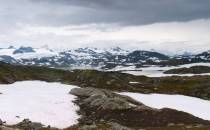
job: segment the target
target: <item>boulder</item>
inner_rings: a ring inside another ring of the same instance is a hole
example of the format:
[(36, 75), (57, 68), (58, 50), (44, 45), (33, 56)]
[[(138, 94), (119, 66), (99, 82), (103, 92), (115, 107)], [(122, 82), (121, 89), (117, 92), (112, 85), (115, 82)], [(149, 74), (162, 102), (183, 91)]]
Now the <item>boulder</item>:
[(93, 88), (82, 88), (84, 89), (80, 88), (75, 88), (71, 90), (70, 93), (71, 94), (76, 95), (74, 96), (85, 97), (89, 97), (95, 95), (105, 95), (103, 94), (105, 93), (100, 90)]
[(111, 122), (107, 124), (111, 125), (112, 129), (115, 130), (133, 130), (133, 129), (123, 126), (117, 123)]
[(108, 110), (123, 110), (137, 107), (142, 105), (144, 106), (143, 104), (136, 101), (131, 98), (130, 98), (126, 96), (122, 96), (107, 90), (102, 89), (88, 88), (75, 88), (70, 91), (71, 94), (81, 97), (85, 98), (84, 99), (80, 104), (86, 105), (90, 105), (91, 107), (95, 107), (99, 109)]
[(15, 126), (15, 127), (26, 130), (42, 130), (43, 129), (43, 125), (41, 123), (33, 122), (28, 119), (24, 119), (24, 120), (16, 125)]
[(79, 130), (106, 130), (104, 129), (109, 130), (133, 130), (133, 129), (123, 126), (117, 123), (110, 122), (108, 123), (102, 124), (104, 123), (100, 124), (95, 125), (97, 124), (87, 125), (85, 125), (80, 127)]

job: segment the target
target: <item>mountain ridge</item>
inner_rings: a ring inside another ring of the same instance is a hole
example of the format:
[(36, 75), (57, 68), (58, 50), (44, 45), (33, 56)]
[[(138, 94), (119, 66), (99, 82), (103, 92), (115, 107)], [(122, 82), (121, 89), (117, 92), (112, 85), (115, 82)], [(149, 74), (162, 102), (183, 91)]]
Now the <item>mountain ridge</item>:
[(58, 68), (77, 67), (90, 67), (102, 69), (111, 69), (114, 67), (119, 65), (124, 66), (134, 65), (135, 66), (149, 65), (174, 66), (184, 64), (202, 62), (210, 62), (210, 51), (206, 51), (199, 54), (194, 55), (188, 52), (182, 55), (175, 56), (171, 56), (160, 53), (153, 50), (149, 51), (141, 50), (136, 50), (132, 51), (121, 49), (123, 48), (118, 47), (107, 49), (103, 49), (86, 47), (82, 48), (72, 49), (65, 51), (58, 52), (52, 50), (47, 47), (36, 48), (28, 47), (24, 47), (16, 48), (12, 46), (6, 48), (0, 48), (0, 60), (7, 63), (23, 65), (28, 65), (45, 66)]

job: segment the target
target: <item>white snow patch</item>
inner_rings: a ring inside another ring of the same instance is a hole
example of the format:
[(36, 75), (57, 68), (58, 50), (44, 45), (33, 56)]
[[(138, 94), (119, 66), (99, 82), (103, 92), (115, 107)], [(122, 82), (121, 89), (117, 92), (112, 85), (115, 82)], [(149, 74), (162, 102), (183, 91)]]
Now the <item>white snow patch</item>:
[(122, 93), (118, 93), (124, 95), (131, 97), (136, 100), (150, 107), (160, 109), (165, 108), (169, 108), (184, 112), (189, 113), (195, 116), (205, 120), (210, 120), (210, 101), (197, 98), (193, 97), (186, 96), (180, 95), (175, 95), (157, 94), (145, 94), (135, 93), (126, 92)]
[[(73, 103), (76, 97), (68, 93), (71, 89), (77, 87), (70, 85), (66, 85), (59, 83), (50, 83), (39, 81), (23, 81), (21, 82), (17, 82), (13, 84), (7, 85), (0, 85), (0, 92), (3, 94), (0, 94), (0, 118), (4, 121), (6, 121), (8, 125), (16, 124), (20, 122), (24, 119), (29, 119), (34, 122), (40, 122), (45, 125), (48, 126), (48, 125), (59, 128), (66, 128), (79, 122), (77, 120), (80, 116), (75, 112), (80, 108)], [(21, 118), (17, 118), (18, 115)]]
[(176, 69), (186, 67), (184, 68), (189, 68), (195, 66), (209, 66), (210, 68), (210, 63), (194, 63), (190, 64), (186, 64), (177, 66), (169, 66), (163, 67), (151, 65), (152, 66), (146, 67), (137, 68), (134, 66), (127, 66), (129, 67), (118, 66), (115, 68), (109, 71), (123, 71), (121, 72), (126, 73), (138, 76), (141, 75), (147, 76), (150, 77), (158, 77), (175, 76), (187, 76), (204, 75), (210, 75), (210, 73), (196, 74), (164, 74), (164, 70), (165, 71), (172, 69)]
[(129, 83), (132, 84), (138, 84), (139, 82), (130, 81)]

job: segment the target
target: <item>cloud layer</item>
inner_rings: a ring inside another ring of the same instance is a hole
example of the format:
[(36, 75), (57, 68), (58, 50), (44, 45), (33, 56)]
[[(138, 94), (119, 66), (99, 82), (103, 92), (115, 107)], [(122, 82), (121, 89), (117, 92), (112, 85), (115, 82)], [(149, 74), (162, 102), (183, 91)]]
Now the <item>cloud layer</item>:
[(0, 0), (0, 17), (1, 23), (8, 24), (27, 23), (31, 24), (48, 25), (60, 25), (58, 26), (73, 24), (84, 24), (111, 23), (115, 23), (129, 25), (138, 25), (155, 23), (160, 22), (183, 21), (187, 21), (191, 20), (200, 19), (210, 18), (210, 7), (209, 9), (210, 1), (208, 0), (204, 0), (200, 1), (196, 0), (131, 0), (133, 1), (125, 0), (20, 0), (16, 1), (12, 0)]
[[(9, 44), (20, 45), (39, 46), (45, 44), (47, 44), (53, 48), (64, 48), (88, 45), (101, 46), (121, 46), (133, 48), (151, 49), (153, 47), (162, 49), (168, 46), (177, 45), (188, 47), (192, 45), (209, 45), (210, 41), (209, 35), (210, 35), (209, 27), (210, 29), (210, 1), (208, 0), (142, 0), (65, 0), (0, 0), (0, 47), (11, 45)], [(184, 50), (182, 46), (180, 50)]]

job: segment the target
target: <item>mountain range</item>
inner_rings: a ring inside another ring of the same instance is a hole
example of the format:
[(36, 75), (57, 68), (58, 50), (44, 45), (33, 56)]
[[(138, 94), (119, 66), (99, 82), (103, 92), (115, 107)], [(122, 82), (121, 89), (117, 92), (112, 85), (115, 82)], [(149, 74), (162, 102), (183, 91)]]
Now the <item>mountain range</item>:
[(6, 48), (0, 48), (0, 61), (13, 64), (24, 65), (46, 66), (50, 67), (61, 68), (84, 68), (107, 69), (111, 69), (117, 66), (129, 66), (134, 65), (138, 67), (145, 65), (157, 65), (164, 66), (173, 65), (173, 66), (182, 64), (202, 62), (210, 62), (210, 51), (202, 52), (204, 53), (196, 54), (186, 53), (182, 55), (170, 56), (155, 51), (133, 50), (135, 51), (121, 49), (120, 47), (112, 48), (108, 49), (88, 48), (89, 47), (82, 48), (72, 49), (65, 51), (58, 52), (50, 49), (47, 46), (39, 48), (26, 47), (22, 47), (16, 48), (12, 46)]

